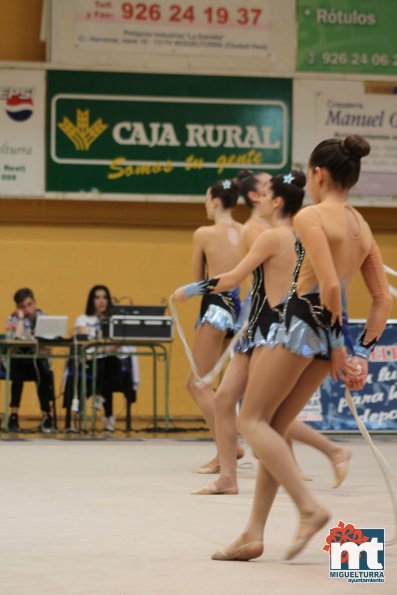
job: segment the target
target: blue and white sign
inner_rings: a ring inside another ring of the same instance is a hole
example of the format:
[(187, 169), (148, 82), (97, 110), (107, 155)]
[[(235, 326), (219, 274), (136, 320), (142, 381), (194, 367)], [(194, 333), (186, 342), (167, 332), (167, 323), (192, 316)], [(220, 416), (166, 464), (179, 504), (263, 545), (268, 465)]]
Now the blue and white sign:
[[(352, 396), (359, 416), (369, 431), (397, 431), (397, 321), (393, 320), (388, 323), (380, 340), (373, 351), (369, 364), (369, 372), (365, 386), (361, 391), (352, 391)], [(345, 397), (345, 386), (340, 382), (334, 383), (329, 375), (305, 407), (299, 417), (300, 420), (309, 423), (313, 428), (323, 431), (358, 431), (356, 423), (350, 412)], [(362, 334), (364, 325), (363, 321), (350, 321), (350, 327), (353, 343)]]

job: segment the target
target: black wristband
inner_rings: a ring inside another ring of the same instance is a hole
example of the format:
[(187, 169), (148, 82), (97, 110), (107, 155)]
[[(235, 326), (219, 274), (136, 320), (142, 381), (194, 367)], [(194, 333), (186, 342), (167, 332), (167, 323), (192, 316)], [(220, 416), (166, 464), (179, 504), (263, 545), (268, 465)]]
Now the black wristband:
[(205, 293), (208, 294), (212, 293), (218, 284), (220, 279), (218, 278), (211, 278), (206, 282)]

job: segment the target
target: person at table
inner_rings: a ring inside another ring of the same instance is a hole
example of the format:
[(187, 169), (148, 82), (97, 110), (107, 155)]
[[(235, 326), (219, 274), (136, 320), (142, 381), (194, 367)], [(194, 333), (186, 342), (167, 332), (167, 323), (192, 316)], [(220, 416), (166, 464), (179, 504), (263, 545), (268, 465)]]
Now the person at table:
[[(26, 357), (28, 358), (11, 358), (11, 368), (10, 372), (11, 384), (11, 413), (8, 426), (9, 432), (19, 432), (21, 428), (19, 424), (19, 412), (24, 384), (28, 381), (35, 381), (42, 414), (40, 430), (45, 433), (54, 432), (54, 424), (50, 404), (54, 402), (54, 381), (49, 359)], [(28, 288), (21, 288), (15, 292), (13, 297), (15, 304), (15, 310), (9, 317), (6, 324), (6, 335), (8, 339), (27, 340), (33, 339), (37, 318), (45, 313), (38, 307), (32, 290)], [(17, 349), (13, 352), (19, 355), (25, 353), (30, 355), (34, 352), (34, 348), (25, 346)], [(43, 348), (39, 351), (43, 354)]]
[[(115, 417), (113, 413), (113, 392), (122, 392), (125, 396), (128, 403), (134, 403), (136, 399), (136, 394), (139, 384), (139, 370), (137, 357), (131, 354), (136, 350), (131, 346), (117, 347), (118, 355), (113, 354), (116, 348), (109, 345), (96, 348), (97, 365), (95, 407), (104, 409), (103, 426), (104, 431), (115, 431)], [(108, 319), (112, 302), (110, 291), (106, 285), (94, 285), (88, 295), (85, 313), (78, 316), (75, 322), (74, 329), (76, 336), (91, 340), (101, 339), (102, 333), (102, 325)], [(72, 407), (76, 385), (78, 389), (77, 395), (80, 400), (80, 379), (76, 384), (74, 376), (75, 363), (72, 358), (67, 364), (64, 399), (64, 406), (66, 410), (65, 431), (73, 431), (72, 418)], [(94, 351), (94, 347), (87, 349), (88, 356), (86, 366), (87, 391), (86, 398), (92, 394), (93, 375), (93, 362), (92, 355)]]

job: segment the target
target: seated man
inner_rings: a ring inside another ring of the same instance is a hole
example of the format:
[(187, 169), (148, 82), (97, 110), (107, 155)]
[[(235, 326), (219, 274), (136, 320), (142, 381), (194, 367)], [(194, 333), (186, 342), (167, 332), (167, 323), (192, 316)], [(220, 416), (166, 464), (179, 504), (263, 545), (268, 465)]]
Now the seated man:
[[(54, 392), (53, 375), (48, 359), (17, 358), (11, 358), (11, 414), (9, 420), (9, 431), (14, 432), (20, 431), (18, 415), (24, 383), (26, 381), (36, 381), (37, 391), (40, 402), (42, 417), (40, 428), (43, 433), (51, 433), (54, 429), (53, 421), (50, 411), (50, 401), (54, 401)], [(21, 288), (14, 295), (16, 308), (7, 321), (7, 336), (17, 339), (28, 340), (33, 337), (37, 317), (44, 314), (37, 306), (32, 290), (28, 288)], [(16, 353), (32, 353), (32, 347), (20, 347)]]

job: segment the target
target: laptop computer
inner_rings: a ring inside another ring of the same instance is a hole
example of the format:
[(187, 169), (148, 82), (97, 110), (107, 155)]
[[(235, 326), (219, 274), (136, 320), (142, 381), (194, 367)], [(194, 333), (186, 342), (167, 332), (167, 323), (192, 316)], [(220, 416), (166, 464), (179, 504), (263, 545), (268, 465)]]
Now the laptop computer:
[(68, 324), (68, 316), (56, 316), (45, 315), (37, 317), (35, 329), (34, 334), (36, 338), (41, 339), (51, 340), (58, 339), (62, 339), (66, 337)]

